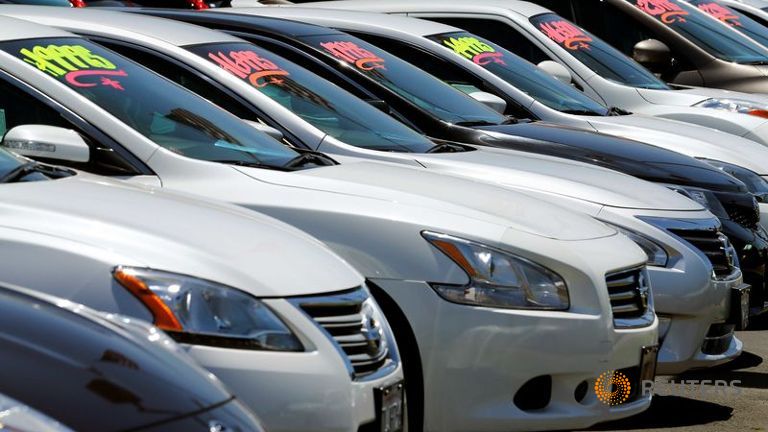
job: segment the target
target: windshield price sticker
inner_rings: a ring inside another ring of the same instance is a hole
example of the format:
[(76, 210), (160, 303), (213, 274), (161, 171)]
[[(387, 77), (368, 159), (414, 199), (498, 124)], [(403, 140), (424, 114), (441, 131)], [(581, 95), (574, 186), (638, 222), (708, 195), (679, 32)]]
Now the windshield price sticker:
[(32, 65), (56, 78), (63, 79), (72, 86), (83, 88), (102, 86), (110, 87), (119, 90), (124, 90), (120, 82), (115, 78), (128, 76), (126, 72), (104, 57), (94, 54), (86, 47), (79, 45), (52, 45), (42, 46), (38, 45), (29, 49), (24, 47), (19, 51), (24, 61)]
[(386, 70), (384, 59), (365, 49), (352, 42), (344, 41), (332, 41), (320, 43), (325, 51), (337, 58), (355, 66), (359, 69), (366, 71), (370, 71), (376, 69)]
[(590, 43), (593, 39), (573, 24), (562, 19), (541, 22), (538, 27), (545, 35), (565, 48), (574, 51), (582, 49), (590, 49)]
[(681, 8), (680, 6), (668, 0), (637, 0), (635, 4), (639, 9), (652, 16), (658, 18), (663, 24), (670, 24), (679, 22), (682, 23), (686, 22), (685, 18), (689, 13)]
[(743, 26), (739, 20), (739, 16), (735, 15), (730, 9), (714, 2), (702, 3), (697, 4), (698, 8), (713, 17), (729, 25), (738, 27)]
[(450, 48), (456, 53), (466, 58), (471, 60), (476, 64), (483, 66), (493, 62), (506, 65), (503, 59), (503, 53), (498, 52), (491, 46), (474, 37), (449, 37), (442, 40), (443, 44)]
[(283, 77), (287, 77), (289, 72), (281, 68), (273, 62), (250, 50), (242, 50), (225, 52), (208, 53), (208, 58), (225, 70), (238, 77), (251, 83), (254, 87), (261, 88), (271, 84), (278, 85), (282, 85), (284, 81)]

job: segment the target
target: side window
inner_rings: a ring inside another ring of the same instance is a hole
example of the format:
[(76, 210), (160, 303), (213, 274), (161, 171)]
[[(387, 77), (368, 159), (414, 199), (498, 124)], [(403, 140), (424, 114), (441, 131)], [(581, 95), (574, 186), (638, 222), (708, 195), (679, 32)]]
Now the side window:
[[(645, 39), (659, 39), (660, 37), (643, 23), (630, 14), (624, 12), (611, 3), (599, 0), (580, 0), (572, 2), (575, 10), (574, 21), (579, 25), (608, 43), (628, 56), (632, 58), (635, 44)], [(669, 72), (670, 76), (664, 76), (668, 80), (672, 80), (673, 76), (683, 71), (695, 69), (686, 56), (670, 47), (675, 62), (673, 70)]]
[(224, 108), (238, 117), (253, 120), (258, 120), (257, 115), (242, 102), (229, 95), (223, 90), (208, 82), (193, 72), (164, 58), (149, 53), (143, 50), (112, 42), (101, 40), (97, 40), (98, 43), (137, 62), (147, 68), (193, 92)]
[[(82, 163), (66, 162), (68, 166), (97, 174), (111, 176), (126, 176), (142, 174), (141, 170), (137, 168), (121, 156), (113, 149), (96, 140), (93, 135), (85, 133), (83, 129), (68, 120), (59, 112), (51, 106), (39, 99), (36, 95), (27, 93), (19, 87), (0, 77), (0, 131), (3, 135), (14, 127), (27, 124), (39, 124), (60, 127), (74, 130), (82, 136), (90, 148), (90, 162)], [(49, 161), (55, 164), (63, 164), (59, 161)]]
[(426, 51), (397, 40), (360, 33), (348, 32), (375, 45), (435, 76), (444, 82), (463, 92), (468, 93), (479, 91), (484, 91), (496, 94), (506, 100), (507, 106), (505, 114), (514, 116), (518, 118), (529, 118), (533, 115), (497, 89), (491, 88), (481, 79), (458, 66)]
[(483, 37), (524, 58), (532, 63), (537, 64), (545, 60), (551, 60), (549, 56), (522, 34), (512, 29), (506, 24), (492, 19), (464, 18), (430, 17), (430, 20), (437, 21), (463, 29), (469, 32)]

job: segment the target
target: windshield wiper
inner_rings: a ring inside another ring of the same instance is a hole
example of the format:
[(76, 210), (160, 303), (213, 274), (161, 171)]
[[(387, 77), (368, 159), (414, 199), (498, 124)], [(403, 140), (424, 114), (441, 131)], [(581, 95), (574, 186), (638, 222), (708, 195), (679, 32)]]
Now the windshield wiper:
[(46, 171), (40, 164), (34, 161), (30, 161), (22, 164), (18, 166), (10, 171), (0, 179), (0, 183), (12, 183), (18, 181), (31, 174), (35, 172)]
[(301, 153), (284, 164), (283, 167), (287, 169), (297, 169), (312, 164), (319, 166), (329, 166), (338, 164), (339, 163), (322, 153), (309, 150), (299, 149), (292, 149), (295, 151)]
[(232, 160), (211, 160), (211, 162), (215, 162), (232, 165), (247, 167), (276, 170), (281, 171), (289, 171), (282, 166), (272, 165), (266, 164), (254, 161)]
[(617, 107), (610, 107), (607, 114), (610, 116), (620, 116), (633, 114), (630, 112)]
[(494, 126), (499, 124), (497, 123), (491, 122), (483, 120), (478, 120), (474, 121), (465, 121), (455, 122), (454, 125), (461, 126), (469, 127), (480, 126)]
[(428, 153), (456, 153), (469, 151), (467, 148), (459, 144), (451, 143), (441, 143), (434, 146), (425, 152)]

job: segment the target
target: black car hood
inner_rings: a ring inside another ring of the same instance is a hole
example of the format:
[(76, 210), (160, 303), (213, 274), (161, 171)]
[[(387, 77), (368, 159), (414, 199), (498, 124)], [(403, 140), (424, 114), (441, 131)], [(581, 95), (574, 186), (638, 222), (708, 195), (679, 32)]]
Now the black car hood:
[(199, 369), (191, 367), (182, 357), (137, 335), (107, 321), (98, 321), (17, 291), (0, 288), (0, 392), (32, 407), (79, 432), (99, 431), (104, 432), (128, 430), (165, 421), (193, 413), (230, 399), (231, 395)]
[[(740, 181), (705, 163), (688, 156), (641, 142), (543, 122), (534, 122), (477, 127), (477, 129), (497, 132), (492, 136), (488, 135), (482, 139), (487, 145), (551, 155), (598, 165), (650, 181), (698, 187), (716, 191), (746, 192), (746, 188)], [(512, 135), (509, 139), (500, 134)], [(526, 138), (522, 140), (516, 137)]]

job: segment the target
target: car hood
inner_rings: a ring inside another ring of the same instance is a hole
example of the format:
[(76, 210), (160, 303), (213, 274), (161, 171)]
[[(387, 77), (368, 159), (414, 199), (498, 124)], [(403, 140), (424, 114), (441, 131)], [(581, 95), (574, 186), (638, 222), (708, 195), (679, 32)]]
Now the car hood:
[(741, 166), (762, 175), (768, 174), (768, 148), (754, 141), (717, 130), (673, 120), (663, 119), (655, 117), (633, 114), (634, 115), (599, 117), (586, 117), (590, 124), (601, 133), (615, 135), (650, 144), (697, 158), (704, 158), (723, 161)]
[(484, 147), (477, 150), (460, 153), (424, 154), (414, 156), (424, 166), (500, 184), (536, 191), (560, 195), (614, 207), (663, 210), (702, 210), (701, 206), (693, 201), (664, 187), (621, 173), (596, 166), (570, 160), (528, 153)]
[[(615, 234), (614, 230), (585, 215), (573, 212), (551, 204), (544, 203), (524, 194), (482, 182), (445, 174), (432, 173), (424, 169), (412, 168), (381, 162), (353, 162), (332, 166), (306, 170), (290, 175), (275, 177), (270, 182), (284, 186), (306, 188), (311, 184), (311, 190), (321, 191), (392, 202), (400, 205), (446, 212), (501, 225), (508, 228), (544, 237), (562, 240), (579, 240), (604, 237)], [(249, 169), (238, 167), (244, 174), (249, 175)]]
[(718, 191), (746, 191), (745, 186), (738, 180), (700, 161), (685, 155), (640, 142), (578, 129), (541, 122), (504, 125), (485, 126), (478, 128), (492, 133), (487, 142), (490, 146), (511, 148), (565, 158), (598, 165), (654, 182), (692, 186)]
[(201, 369), (160, 331), (145, 324), (122, 322), (123, 318), (100, 316), (89, 309), (60, 300), (63, 307), (31, 292), (3, 287), (0, 291), (0, 341), (3, 347), (0, 353), (0, 387), (3, 393), (40, 411), (75, 430), (82, 431), (115, 431), (132, 430), (194, 413), (230, 399), (230, 395), (214, 377)]
[(362, 276), (318, 240), (286, 224), (264, 215), (234, 206), (204, 201), (185, 195), (156, 190), (85, 174), (80, 174), (63, 179), (0, 185), (0, 226), (49, 235), (100, 248), (115, 256), (115, 265), (139, 265), (193, 276), (222, 283), (259, 296), (307, 295), (352, 288), (363, 283)]
[(645, 100), (653, 104), (669, 105), (690, 107), (698, 103), (711, 98), (736, 99), (751, 101), (768, 105), (768, 97), (757, 94), (747, 93), (713, 88), (693, 87), (675, 87), (675, 90), (659, 90), (638, 88), (637, 91)]

